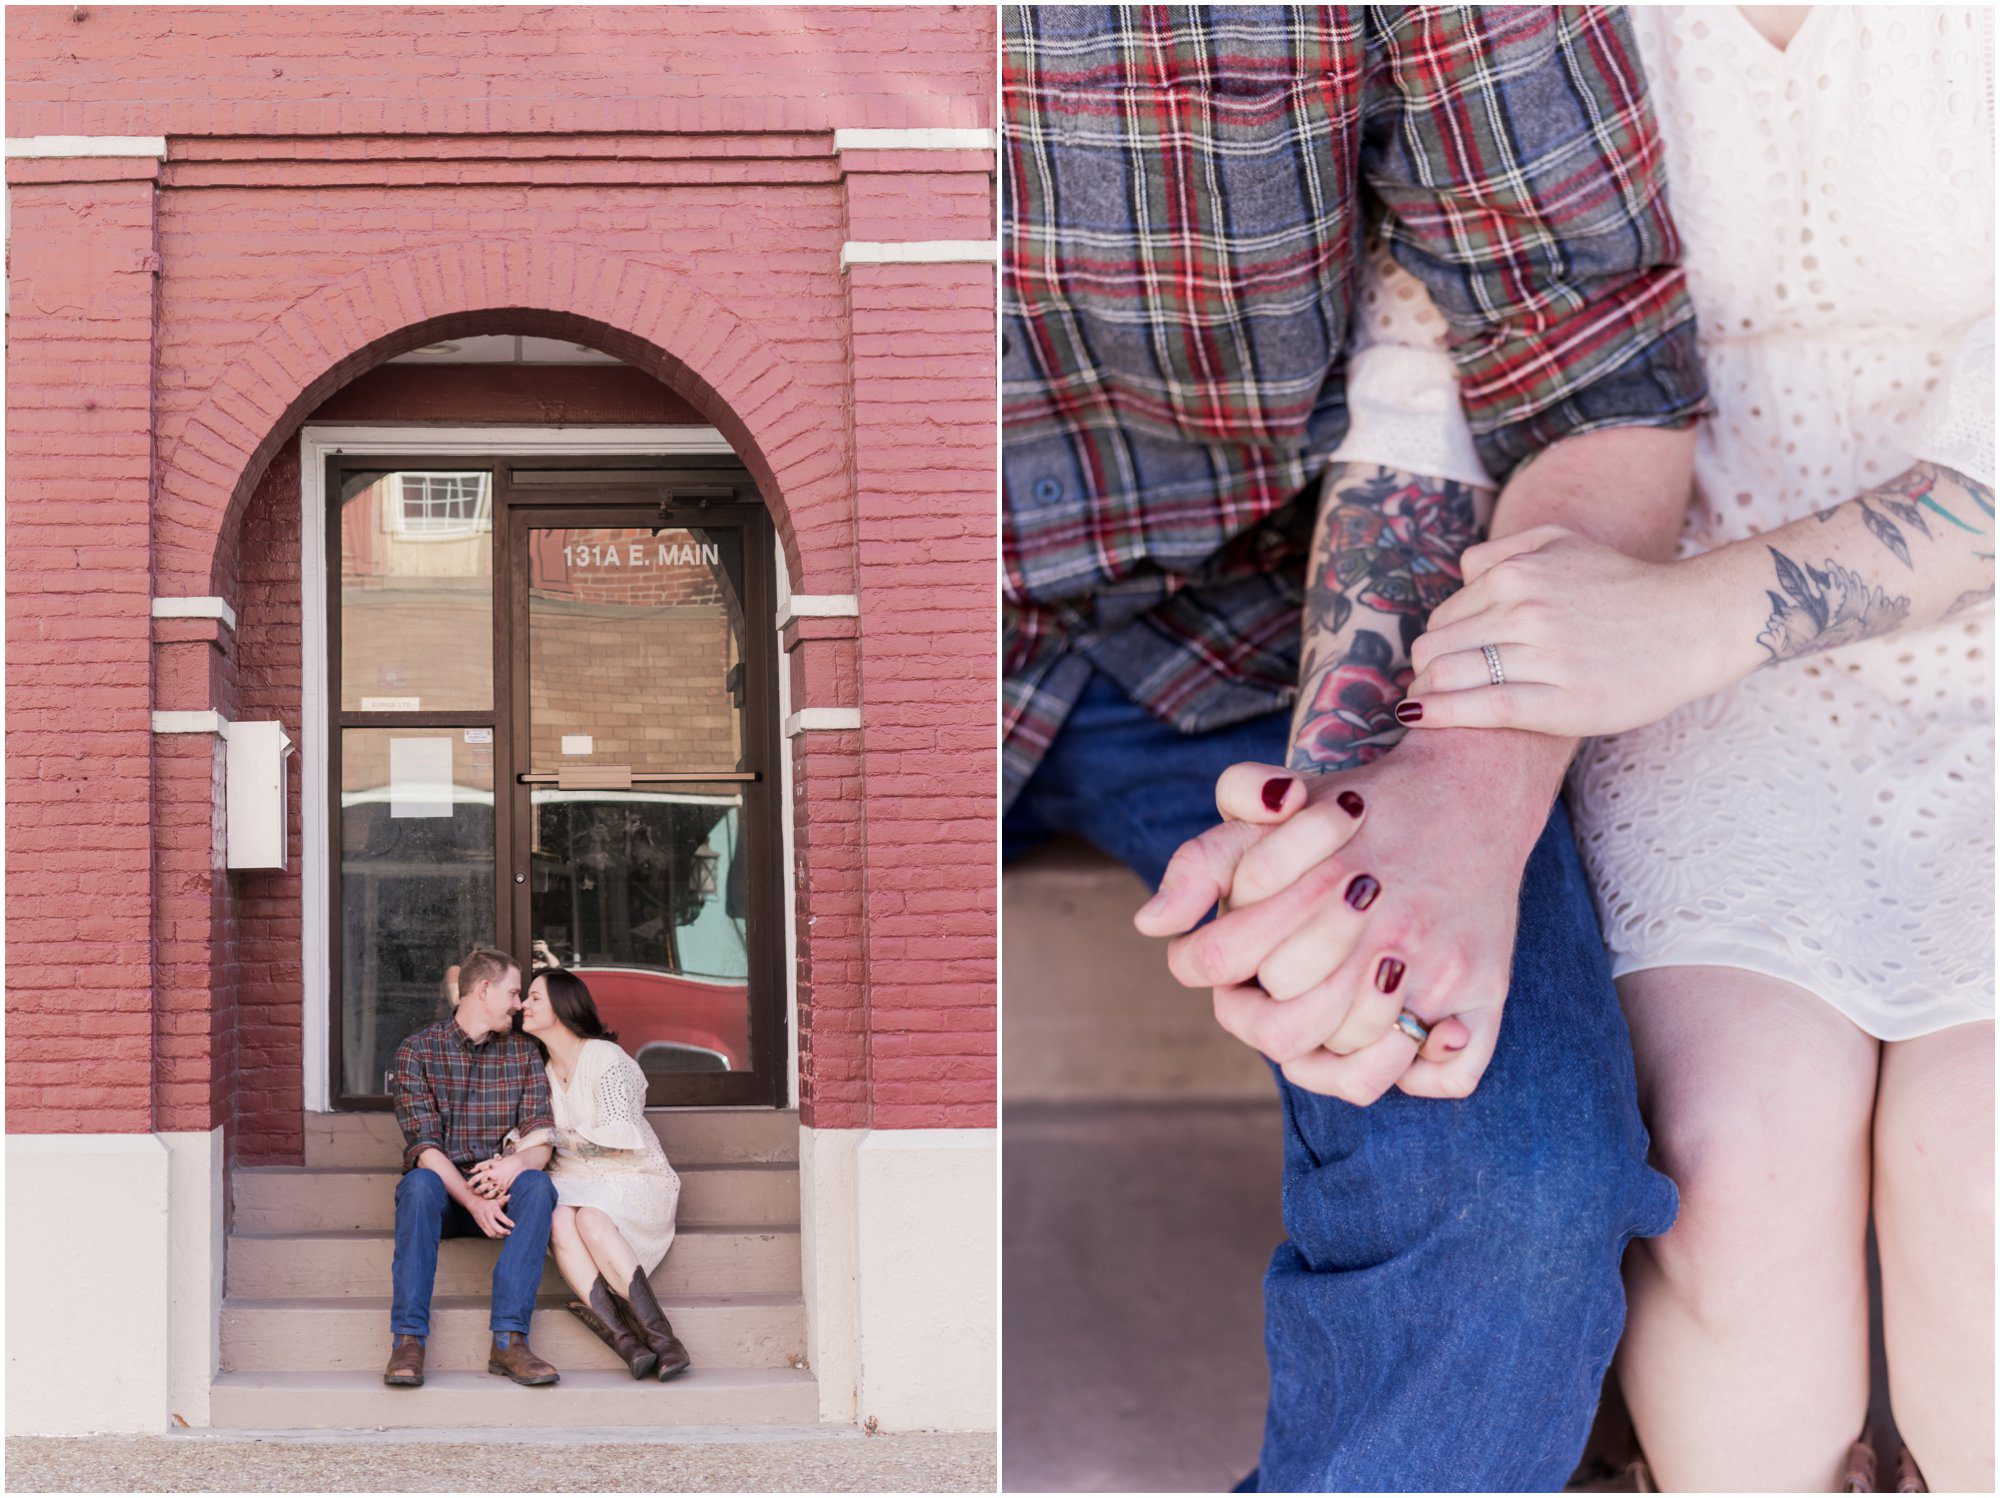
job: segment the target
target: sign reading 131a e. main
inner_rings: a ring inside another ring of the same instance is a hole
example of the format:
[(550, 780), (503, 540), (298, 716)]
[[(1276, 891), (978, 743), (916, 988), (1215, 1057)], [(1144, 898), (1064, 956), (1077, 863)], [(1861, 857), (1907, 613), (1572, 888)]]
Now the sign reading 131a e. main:
[(705, 565), (720, 566), (720, 547), (714, 543), (671, 542), (662, 540), (601, 543), (577, 543), (563, 546), (562, 554), (565, 564), (573, 568), (656, 567)]

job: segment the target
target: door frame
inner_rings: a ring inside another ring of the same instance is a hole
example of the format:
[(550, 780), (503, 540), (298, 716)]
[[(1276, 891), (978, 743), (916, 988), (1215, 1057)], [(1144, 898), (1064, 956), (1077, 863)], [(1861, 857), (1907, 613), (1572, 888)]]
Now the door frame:
[[(622, 458), (672, 462), (675, 458), (736, 458), (726, 438), (713, 427), (421, 427), (316, 425), (301, 430), (301, 704), (300, 709), (302, 1066), (303, 1104), (308, 1112), (335, 1112), (331, 1038), (333, 961), (331, 843), (329, 624), (329, 521), (326, 485), (329, 458), (366, 455), (388, 459), (475, 458), (539, 460), (547, 466)], [(771, 943), (773, 960), (782, 963), (782, 1000), (773, 1005), (785, 1035), (785, 1057), (776, 1098), (734, 1106), (796, 1106), (798, 1081), (793, 795), (790, 745), (780, 736), (774, 746), (773, 811), (780, 835), (781, 901), (776, 916), (783, 944)], [(774, 524), (766, 629), (778, 700), (771, 704), (773, 725), (789, 717), (789, 671), (784, 668), (779, 622), (788, 613), (790, 596), (783, 547), (776, 544)]]

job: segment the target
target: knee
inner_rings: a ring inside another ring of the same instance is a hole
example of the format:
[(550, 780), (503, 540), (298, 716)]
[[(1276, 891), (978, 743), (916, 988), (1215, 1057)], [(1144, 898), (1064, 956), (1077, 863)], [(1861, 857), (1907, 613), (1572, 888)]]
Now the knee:
[(443, 1181), (434, 1171), (420, 1167), (406, 1172), (398, 1183), (396, 1191), (397, 1211), (430, 1211), (442, 1214), (449, 1197)]
[(1867, 1123), (1865, 1108), (1798, 1076), (1774, 1077), (1765, 1092), (1704, 1089), (1698, 1101), (1665, 1102), (1653, 1134), (1662, 1167), (1680, 1188), (1682, 1209), (1673, 1230), (1645, 1249), (1677, 1297), (1699, 1317), (1725, 1323), (1768, 1303), (1773, 1272), (1803, 1262), (1821, 1264), (1829, 1276), (1860, 1283), (1868, 1202)]
[(558, 1247), (567, 1250), (572, 1250), (580, 1246), (581, 1241), (576, 1225), (576, 1208), (558, 1207), (553, 1213), (551, 1219), (551, 1237)]
[(546, 1205), (552, 1209), (555, 1198), (555, 1189), (549, 1176), (543, 1170), (531, 1169), (520, 1172), (515, 1178), (509, 1190), (512, 1206), (533, 1206)]
[(1978, 1075), (1954, 1074), (1942, 1069), (1924, 1087), (1904, 1086), (1883, 1097), (1876, 1120), (1875, 1149), (1883, 1208), (1921, 1225), (1917, 1238), (1934, 1243), (1942, 1232), (1952, 1241), (1971, 1242), (1976, 1236), (1991, 1245), (1995, 1217), (1992, 1079), (1982, 1068)]
[(616, 1241), (619, 1236), (615, 1225), (609, 1215), (597, 1208), (583, 1207), (576, 1211), (576, 1228), (584, 1242), (595, 1247)]

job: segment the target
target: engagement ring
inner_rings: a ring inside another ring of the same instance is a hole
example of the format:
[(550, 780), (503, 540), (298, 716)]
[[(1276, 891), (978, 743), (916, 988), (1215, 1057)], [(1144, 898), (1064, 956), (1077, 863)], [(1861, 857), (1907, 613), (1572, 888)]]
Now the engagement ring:
[(1497, 647), (1483, 644), (1480, 648), (1485, 658), (1491, 685), (1498, 686), (1504, 684), (1505, 678)]

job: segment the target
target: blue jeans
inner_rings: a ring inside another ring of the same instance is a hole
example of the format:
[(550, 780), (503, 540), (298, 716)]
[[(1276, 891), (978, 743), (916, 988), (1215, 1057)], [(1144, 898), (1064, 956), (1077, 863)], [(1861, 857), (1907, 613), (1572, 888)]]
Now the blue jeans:
[[(1288, 1238), (1275, 1252), (1264, 1282), (1271, 1389), (1259, 1469), (1249, 1486), (1271, 1491), (1559, 1491), (1580, 1457), (1625, 1316), (1619, 1259), (1629, 1238), (1667, 1232), (1678, 1208), (1673, 1184), (1648, 1166), (1628, 1036), (1564, 812), (1558, 802), (1525, 870), (1510, 989), (1497, 1050), (1475, 1094), (1464, 1101), (1424, 1100), (1393, 1090), (1366, 1110), (1295, 1087), (1276, 1073), (1285, 1123), (1283, 1206)], [(1128, 864), (1155, 888), (1175, 847), (1215, 824), (1214, 780), (1240, 759), (1283, 764), (1289, 719), (1281, 713), (1202, 735), (1184, 736), (1134, 705), (1097, 675), (1005, 820), (1008, 857), (1057, 832), (1076, 833)]]
[[(397, 1186), (391, 1334), (427, 1337), (439, 1242), (446, 1237), (485, 1236), (468, 1210), (450, 1197), (440, 1176), (421, 1166), (405, 1173)], [(546, 1256), (556, 1192), (546, 1171), (524, 1170), (514, 1179), (505, 1212), (515, 1226), (501, 1242), (492, 1280), (490, 1325), (493, 1332), (527, 1335)]]

